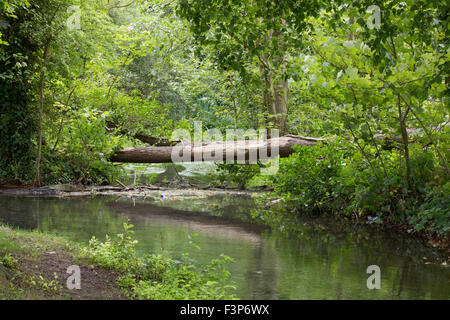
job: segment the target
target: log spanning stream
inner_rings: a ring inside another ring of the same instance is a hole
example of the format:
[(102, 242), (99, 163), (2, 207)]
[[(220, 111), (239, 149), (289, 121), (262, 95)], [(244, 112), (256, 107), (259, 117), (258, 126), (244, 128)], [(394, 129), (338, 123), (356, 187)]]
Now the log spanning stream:
[[(450, 291), (450, 271), (442, 262), (446, 259), (420, 242), (400, 235), (363, 228), (343, 228), (329, 221), (301, 218), (291, 225), (281, 225), (275, 230), (253, 223), (249, 215), (255, 207), (253, 198), (247, 195), (177, 191), (165, 191), (163, 201), (158, 193), (145, 199), (119, 196), (51, 197), (0, 196), (0, 222), (27, 229), (38, 229), (43, 232), (59, 234), (76, 241), (86, 242), (93, 236), (103, 240), (106, 234), (116, 234), (122, 232), (122, 224), (128, 217), (135, 226), (139, 253), (164, 253), (174, 258), (180, 257), (183, 252), (188, 252), (198, 263), (205, 263), (223, 253), (236, 260), (229, 267), (233, 280), (236, 284), (238, 297), (244, 299), (448, 299)], [(381, 272), (381, 290), (369, 290), (366, 286), (368, 265), (379, 265)], [(189, 244), (189, 235), (198, 234), (194, 239), (200, 250)], [(280, 232), (284, 229), (296, 230), (296, 233)]]
[(181, 142), (173, 146), (152, 146), (136, 148), (127, 148), (118, 151), (116, 155), (112, 156), (110, 160), (114, 162), (133, 163), (160, 163), (183, 162), (220, 161), (234, 160), (252, 163), (256, 163), (257, 159), (262, 160), (273, 159), (279, 157), (286, 157), (294, 152), (294, 146), (313, 146), (320, 142), (326, 141), (323, 139), (289, 135), (281, 137), (264, 140), (217, 141), (213, 142), (190, 143)]

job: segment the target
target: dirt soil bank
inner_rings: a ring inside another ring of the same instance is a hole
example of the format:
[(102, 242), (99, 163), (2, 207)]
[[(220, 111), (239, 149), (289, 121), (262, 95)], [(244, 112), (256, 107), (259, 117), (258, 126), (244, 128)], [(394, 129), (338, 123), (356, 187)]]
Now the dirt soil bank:
[[(114, 271), (87, 264), (76, 258), (76, 246), (58, 238), (33, 232), (17, 231), (0, 225), (0, 299), (66, 299), (85, 300), (126, 299), (125, 295), (116, 284), (116, 279), (120, 274)], [(76, 265), (80, 267), (81, 277), (81, 289), (67, 289), (67, 279), (72, 275), (67, 272), (68, 266)]]

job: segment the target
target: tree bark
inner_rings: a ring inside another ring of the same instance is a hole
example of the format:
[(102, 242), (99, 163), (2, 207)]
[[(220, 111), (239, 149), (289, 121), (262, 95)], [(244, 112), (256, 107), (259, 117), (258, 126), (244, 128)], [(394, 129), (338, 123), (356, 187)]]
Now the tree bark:
[(119, 151), (109, 159), (113, 162), (138, 163), (169, 163), (173, 162), (173, 153), (179, 156), (184, 155), (184, 160), (174, 162), (214, 161), (242, 160), (246, 163), (256, 163), (255, 159), (261, 160), (265, 159), (269, 159), (278, 155), (281, 157), (286, 157), (295, 152), (293, 146), (298, 145), (313, 146), (324, 139), (288, 135), (278, 138), (269, 139), (265, 141), (252, 140), (231, 141), (203, 142), (201, 146), (197, 146), (191, 143), (181, 143), (176, 146), (172, 146), (131, 148), (127, 148)]
[[(183, 151), (191, 154), (188, 161), (206, 161), (204, 154), (222, 154), (221, 159), (212, 161), (222, 161), (226, 160), (226, 152), (230, 153), (235, 160), (237, 158), (237, 154), (241, 153), (245, 154), (245, 160), (249, 160), (249, 154), (255, 151), (259, 159), (267, 159), (271, 157), (271, 148), (279, 148), (279, 153), (280, 157), (287, 157), (294, 152), (293, 145), (301, 145), (312, 146), (319, 142), (327, 141), (326, 139), (288, 135), (259, 142), (254, 140), (238, 141), (227, 145), (227, 141), (211, 142), (204, 142), (199, 146), (193, 147), (192, 143), (173, 141), (164, 138), (160, 138), (137, 134), (134, 137), (144, 142), (153, 145), (148, 147), (134, 148), (126, 148), (119, 151), (109, 159), (113, 162), (136, 163), (172, 163), (172, 153), (175, 147), (179, 149), (183, 146)], [(402, 137), (390, 136), (379, 134), (374, 136), (375, 139), (389, 143), (393, 141), (402, 143)], [(436, 130), (441, 130), (446, 123), (438, 127), (431, 129)], [(415, 128), (406, 128), (408, 133), (413, 132)], [(413, 143), (417, 141), (409, 141), (409, 143)]]
[(283, 79), (274, 78), (274, 74), (277, 74), (272, 70), (268, 69), (267, 65), (261, 65), (260, 69), (263, 75), (264, 86), (263, 91), (263, 99), (264, 105), (269, 115), (268, 120), (274, 123), (279, 130), (281, 135), (284, 135), (286, 132), (287, 109), (288, 97), (288, 93), (289, 89), (287, 80)]
[(288, 96), (288, 84), (287, 80), (283, 79), (278, 79), (274, 81), (273, 88), (274, 104), (275, 114), (277, 118), (277, 122), (279, 131), (280, 131), (280, 135), (284, 135), (286, 132), (286, 124), (287, 116), (288, 108), (287, 110)]
[[(272, 67), (269, 61), (268, 54), (264, 53), (260, 59), (260, 70), (263, 80), (263, 99), (264, 105), (269, 115), (268, 120), (274, 123), (279, 130), (281, 136), (282, 135), (286, 134), (286, 124), (288, 109), (288, 95), (289, 89), (288, 82), (284, 76), (286, 69), (286, 57), (282, 55), (273, 58), (274, 66), (276, 67)], [(280, 52), (283, 52), (283, 48), (280, 43)]]

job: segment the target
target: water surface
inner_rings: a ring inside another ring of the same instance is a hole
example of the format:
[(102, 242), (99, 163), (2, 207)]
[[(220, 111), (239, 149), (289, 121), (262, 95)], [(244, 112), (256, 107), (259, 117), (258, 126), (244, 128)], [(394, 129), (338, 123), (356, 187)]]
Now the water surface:
[[(41, 231), (61, 235), (72, 240), (86, 242), (93, 236), (103, 240), (106, 234), (110, 235), (122, 232), (122, 225), (128, 218), (135, 227), (139, 253), (155, 253), (162, 252), (174, 258), (180, 257), (183, 252), (188, 252), (198, 263), (205, 263), (223, 253), (236, 260), (228, 267), (237, 286), (237, 295), (243, 299), (448, 299), (450, 291), (450, 269), (440, 264), (446, 260), (435, 251), (424, 246), (421, 242), (401, 235), (364, 228), (343, 227), (325, 219), (302, 218), (297, 221), (294, 234), (277, 232), (251, 222), (249, 215), (255, 207), (252, 197), (232, 195), (216, 195), (201, 198), (183, 199), (130, 199), (116, 196), (78, 197), (74, 198), (0, 196), (0, 222), (26, 229), (37, 229)], [(366, 286), (366, 268), (370, 265), (378, 265), (381, 269), (381, 290), (369, 290)], [(189, 242), (194, 234), (194, 241), (200, 250), (193, 247)]]

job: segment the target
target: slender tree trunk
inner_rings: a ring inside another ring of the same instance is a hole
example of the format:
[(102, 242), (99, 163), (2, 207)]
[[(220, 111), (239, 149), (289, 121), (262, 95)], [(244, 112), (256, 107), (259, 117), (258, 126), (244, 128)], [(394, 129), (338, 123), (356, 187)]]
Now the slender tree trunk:
[(39, 86), (40, 90), (39, 105), (39, 110), (38, 133), (38, 146), (36, 162), (35, 184), (39, 186), (41, 185), (41, 179), (40, 172), (42, 149), (42, 135), (43, 137), (42, 128), (43, 117), (44, 101), (45, 77), (46, 66), (48, 62), (49, 48), (51, 40), (52, 39), (48, 39), (45, 44), (44, 48), (43, 57), (43, 63), (40, 74)]
[(275, 110), (273, 101), (272, 90), (272, 86), (273, 82), (272, 77), (272, 72), (267, 59), (267, 54), (263, 54), (262, 60), (262, 64), (260, 64), (260, 69), (263, 79), (264, 84), (263, 85), (263, 102), (266, 109), (269, 114), (271, 115), (275, 114)]
[[(57, 145), (58, 145), (61, 134), (63, 128), (64, 120), (64, 115), (61, 117), (60, 124), (56, 138), (55, 144), (54, 145), (52, 149), (52, 151), (53, 153), (56, 149)], [(66, 102), (66, 105), (67, 107), (73, 94), (75, 90), (75, 86), (71, 91)]]
[(408, 191), (412, 191), (411, 181), (410, 177), (411, 173), (410, 167), (409, 144), (408, 134), (407, 130), (406, 121), (406, 113), (405, 111), (405, 115), (402, 110), (400, 98), (398, 95), (398, 107), (399, 121), (402, 138), (403, 150), (405, 162), (405, 177), (408, 189)]

